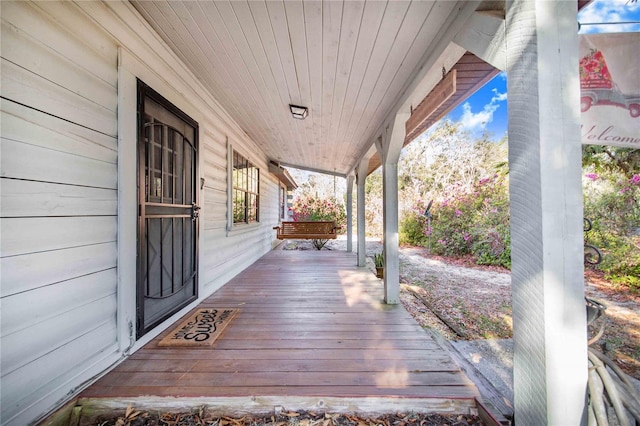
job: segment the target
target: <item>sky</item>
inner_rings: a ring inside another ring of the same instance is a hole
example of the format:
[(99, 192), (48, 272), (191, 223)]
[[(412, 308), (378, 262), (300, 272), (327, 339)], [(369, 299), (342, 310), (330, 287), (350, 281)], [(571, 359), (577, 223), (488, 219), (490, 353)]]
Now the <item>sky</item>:
[[(485, 130), (489, 132), (491, 140), (499, 140), (506, 135), (507, 123), (507, 104), (506, 73), (500, 73), (462, 104), (450, 112), (447, 117), (451, 121), (460, 122), (463, 128), (475, 135), (481, 135)], [(640, 31), (640, 0), (633, 2), (629, 0), (595, 0), (578, 13), (578, 20), (581, 25), (579, 34), (609, 32), (625, 32)], [(616, 23), (611, 25), (587, 25), (594, 23)], [(619, 24), (623, 22), (637, 22), (633, 24)]]

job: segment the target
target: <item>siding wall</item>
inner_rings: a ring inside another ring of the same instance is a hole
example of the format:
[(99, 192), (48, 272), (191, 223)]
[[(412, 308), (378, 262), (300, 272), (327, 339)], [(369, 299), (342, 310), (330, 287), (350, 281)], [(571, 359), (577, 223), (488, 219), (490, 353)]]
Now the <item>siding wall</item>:
[[(200, 123), (201, 176), (206, 180), (201, 194), (200, 263), (200, 299), (206, 297), (273, 247), (275, 234), (271, 227), (278, 223), (278, 182), (268, 172), (267, 159), (178, 61), (129, 4), (88, 2), (68, 3), (48, 3), (0, 2), (2, 95), (1, 104), (1, 238), (0, 255), (1, 281), (1, 368), (0, 423), (22, 425), (36, 419), (80, 389), (89, 380), (122, 358), (122, 349), (128, 346), (129, 335), (123, 335), (122, 312), (135, 312), (135, 302), (124, 296), (135, 292), (135, 277), (123, 277), (117, 266), (118, 253), (135, 253), (135, 248), (118, 244), (118, 211), (122, 212), (122, 188), (118, 188), (118, 108), (118, 49), (125, 49), (137, 62), (130, 72), (145, 81)], [(227, 232), (227, 142), (261, 168), (261, 224)]]
[[(102, 363), (111, 364), (116, 352), (116, 319), (117, 133), (117, 60), (115, 44), (73, 7), (59, 6), (54, 17), (30, 4), (1, 2), (1, 46), (2, 93), (1, 114), (1, 216), (1, 338), (2, 424), (22, 424), (70, 391), (79, 381), (73, 379)], [(33, 409), (38, 400), (44, 405)], [(67, 384), (63, 394), (58, 391)]]

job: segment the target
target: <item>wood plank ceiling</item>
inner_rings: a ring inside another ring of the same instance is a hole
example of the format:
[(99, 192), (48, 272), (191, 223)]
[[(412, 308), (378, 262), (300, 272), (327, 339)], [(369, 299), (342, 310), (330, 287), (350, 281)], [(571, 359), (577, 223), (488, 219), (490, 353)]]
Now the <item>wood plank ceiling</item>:
[[(132, 1), (133, 5), (228, 111), (246, 132), (266, 153), (270, 160), (303, 168), (345, 174), (351, 171), (360, 157), (373, 142), (374, 133), (399, 100), (400, 95), (425, 60), (425, 55), (459, 13), (460, 3), (453, 1), (286, 1)], [(293, 119), (289, 111), (289, 103), (309, 107), (309, 116), (304, 120)]]

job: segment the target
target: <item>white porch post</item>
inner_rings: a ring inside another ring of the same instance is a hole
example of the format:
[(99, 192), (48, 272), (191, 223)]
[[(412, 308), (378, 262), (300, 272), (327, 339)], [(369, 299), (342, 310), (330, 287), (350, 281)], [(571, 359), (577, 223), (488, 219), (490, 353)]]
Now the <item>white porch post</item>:
[(368, 167), (368, 160), (363, 159), (358, 166), (356, 172), (357, 200), (357, 265), (361, 267), (366, 266), (366, 244), (365, 221), (365, 185)]
[(384, 271), (384, 284), (385, 304), (399, 304), (399, 246), (398, 223), (398, 163), (405, 136), (405, 123), (411, 114), (405, 113), (398, 113), (394, 120), (385, 127), (382, 137), (376, 142), (376, 147), (381, 158), (383, 170), (383, 240), (385, 266)]
[(346, 179), (347, 187), (347, 201), (346, 199), (347, 206), (346, 210), (347, 216), (347, 252), (352, 253), (352, 240), (353, 204), (353, 185), (355, 177), (353, 175), (349, 175)]
[(581, 157), (581, 144), (579, 136), (579, 79), (578, 72), (577, 1), (516, 0), (507, 2), (506, 35), (509, 106), (509, 153), (511, 210), (512, 285), (514, 334), (514, 369), (515, 417), (520, 425), (586, 425), (585, 404), (587, 373), (586, 323), (583, 280)]

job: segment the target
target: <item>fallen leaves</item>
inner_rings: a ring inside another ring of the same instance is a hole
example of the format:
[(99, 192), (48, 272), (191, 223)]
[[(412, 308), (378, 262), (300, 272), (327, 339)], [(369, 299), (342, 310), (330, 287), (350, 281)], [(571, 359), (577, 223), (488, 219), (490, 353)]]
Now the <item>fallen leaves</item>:
[(131, 426), (133, 422), (137, 419), (146, 417), (148, 413), (143, 413), (140, 411), (136, 411), (129, 405), (125, 411), (124, 417), (119, 417), (116, 419), (115, 426)]
[(472, 426), (483, 425), (478, 417), (470, 415), (450, 415), (407, 413), (399, 413), (387, 414), (374, 417), (361, 416), (351, 413), (318, 413), (310, 411), (282, 411), (278, 414), (262, 416), (246, 416), (239, 418), (227, 416), (218, 416), (208, 413), (204, 407), (189, 413), (180, 413), (170, 412), (162, 413), (146, 412), (135, 410), (129, 406), (125, 411), (124, 416), (103, 417), (92, 423), (102, 426), (234, 426), (437, 426)]

